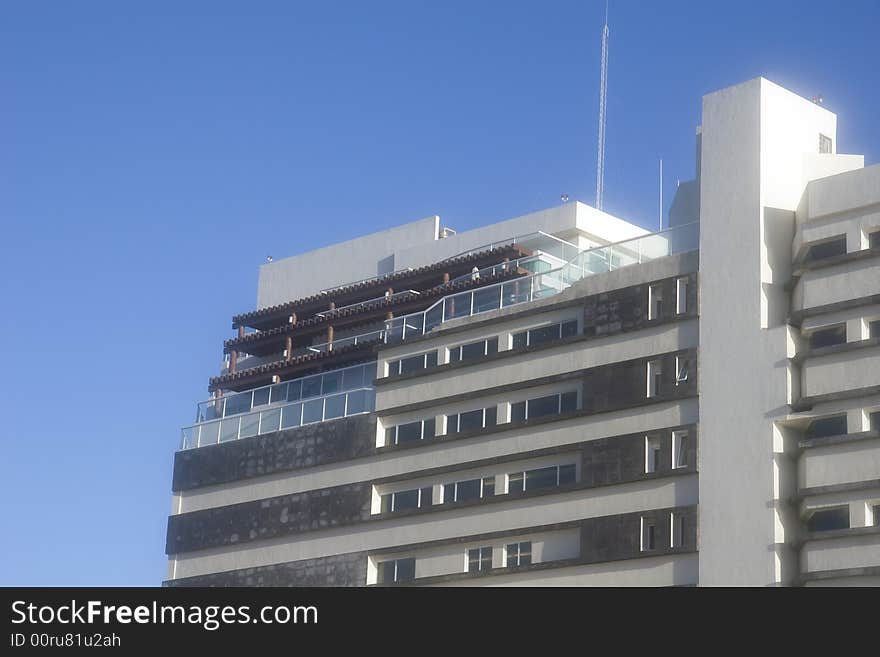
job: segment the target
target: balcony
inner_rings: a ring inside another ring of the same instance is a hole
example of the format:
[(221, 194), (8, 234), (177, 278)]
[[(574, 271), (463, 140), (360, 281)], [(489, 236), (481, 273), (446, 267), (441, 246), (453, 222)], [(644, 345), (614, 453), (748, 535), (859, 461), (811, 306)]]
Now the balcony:
[(189, 449), (258, 435), (372, 411), (375, 403), (372, 384), (375, 377), (375, 362), (323, 373), (200, 402), (197, 406), (196, 424), (182, 429), (181, 449)]
[[(526, 303), (558, 294), (585, 277), (606, 272), (676, 254), (699, 249), (699, 222), (694, 222), (606, 246), (590, 248), (580, 252), (569, 260), (555, 267), (548, 266), (550, 260), (541, 256), (526, 257), (516, 261), (516, 267), (529, 270), (529, 274), (519, 278), (444, 297), (426, 310), (390, 320), (383, 337), (384, 343), (393, 343), (428, 333), (445, 322)], [(470, 274), (474, 279), (484, 276), (496, 275), (515, 263), (498, 264)]]

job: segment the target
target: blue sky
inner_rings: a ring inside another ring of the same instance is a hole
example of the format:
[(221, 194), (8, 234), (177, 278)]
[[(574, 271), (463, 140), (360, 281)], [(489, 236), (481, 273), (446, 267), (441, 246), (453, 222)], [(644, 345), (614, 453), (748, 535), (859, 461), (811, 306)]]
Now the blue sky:
[[(4, 557), (0, 565), (0, 585), (157, 585), (165, 576), (164, 542), (173, 452), (221, 359), (222, 340), (231, 336), (230, 316), (254, 308), (259, 263), (433, 214), (459, 230), (556, 205), (561, 194), (593, 203), (602, 1), (442, 2), (36, 2), (0, 4), (0, 201), (4, 366), (1, 395), (3, 470), (0, 477)], [(761, 75), (808, 97), (820, 93), (839, 118), (838, 151), (864, 153), (868, 164), (880, 162), (880, 85), (876, 44), (880, 2), (852, 0), (836, 4), (774, 0), (707, 2), (612, 0), (605, 210), (649, 227), (657, 221), (657, 158), (664, 158), (667, 204), (676, 182), (694, 177), (694, 137), (703, 93)]]

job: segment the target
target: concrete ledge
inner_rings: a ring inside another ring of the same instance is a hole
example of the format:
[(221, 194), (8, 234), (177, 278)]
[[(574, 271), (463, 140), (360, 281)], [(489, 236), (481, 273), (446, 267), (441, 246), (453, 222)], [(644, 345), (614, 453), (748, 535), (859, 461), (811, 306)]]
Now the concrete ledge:
[(846, 492), (861, 490), (880, 487), (880, 479), (873, 479), (862, 481), (811, 487), (797, 489), (797, 498), (835, 493)]
[(842, 538), (857, 537), (876, 534), (880, 534), (880, 526), (870, 526), (866, 527), (860, 527), (850, 528), (820, 532), (808, 532), (801, 543), (831, 539)]
[(880, 394), (880, 385), (861, 388), (809, 397), (804, 397), (790, 405), (791, 409), (796, 412), (800, 412), (812, 410), (813, 406), (820, 403), (838, 401), (875, 395)]
[(798, 442), (798, 447), (802, 449), (808, 449), (820, 447), (825, 447), (874, 439), (880, 439), (880, 431), (876, 430), (869, 431), (804, 439)]
[(880, 256), (880, 249), (876, 248), (868, 248), (839, 255), (807, 263), (797, 263), (795, 269), (792, 274), (792, 278), (801, 276), (806, 272), (827, 268)]
[(871, 576), (880, 576), (880, 566), (872, 566), (870, 567), (862, 567), (820, 571), (816, 571), (801, 573), (798, 579), (801, 584), (810, 581), (817, 581), (841, 578)]
[(870, 305), (880, 304), (880, 294), (875, 294), (862, 297), (804, 309), (791, 313), (787, 321), (788, 324), (799, 327), (805, 318), (811, 317), (843, 311)]
[(840, 344), (801, 352), (795, 355), (791, 360), (795, 363), (802, 363), (807, 359), (820, 357), (834, 354), (845, 353), (873, 347), (880, 346), (880, 338), (871, 338)]

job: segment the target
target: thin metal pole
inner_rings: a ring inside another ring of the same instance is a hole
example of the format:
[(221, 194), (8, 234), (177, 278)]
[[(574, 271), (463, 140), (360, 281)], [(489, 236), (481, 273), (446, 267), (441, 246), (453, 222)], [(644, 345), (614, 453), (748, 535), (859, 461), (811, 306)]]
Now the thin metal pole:
[(663, 162), (662, 157), (659, 161), (659, 230), (662, 231), (663, 227)]

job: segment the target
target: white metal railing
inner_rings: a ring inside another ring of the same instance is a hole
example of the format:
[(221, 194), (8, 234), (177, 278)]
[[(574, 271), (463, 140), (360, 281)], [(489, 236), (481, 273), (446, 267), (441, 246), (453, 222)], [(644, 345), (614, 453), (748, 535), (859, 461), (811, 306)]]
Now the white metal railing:
[(498, 241), (492, 242), (469, 249), (450, 257), (452, 259), (486, 251), (492, 249), (508, 246), (513, 244), (534, 250), (540, 250), (567, 261), (576, 256), (580, 250), (577, 245), (545, 232), (541, 231), (515, 236)]
[(373, 411), (375, 406), (374, 388), (365, 386), (354, 390), (270, 406), (260, 410), (248, 413), (200, 423), (182, 429), (181, 450), (191, 449), (272, 432)]
[(322, 289), (318, 294), (327, 294), (350, 286), (362, 284), (377, 280), (400, 273), (412, 271), (413, 267), (406, 267), (383, 274), (382, 274), (371, 277), (350, 282), (328, 288)]
[(246, 413), (256, 409), (364, 387), (370, 387), (376, 376), (376, 362), (370, 362), (303, 377), (238, 393), (234, 393), (198, 402), (196, 423), (202, 423)]
[(451, 280), (451, 285), (460, 281), (473, 280), (498, 275), (514, 269), (521, 268), (533, 273), (539, 273), (566, 264), (566, 261), (549, 254), (541, 252), (537, 254), (495, 264), (457, 277)]
[(364, 301), (362, 301), (328, 310), (315, 313), (316, 316), (322, 316), (332, 314), (344, 310), (363, 306), (383, 300), (393, 300), (405, 296), (421, 294), (415, 290), (404, 290), (402, 291), (377, 297)]

